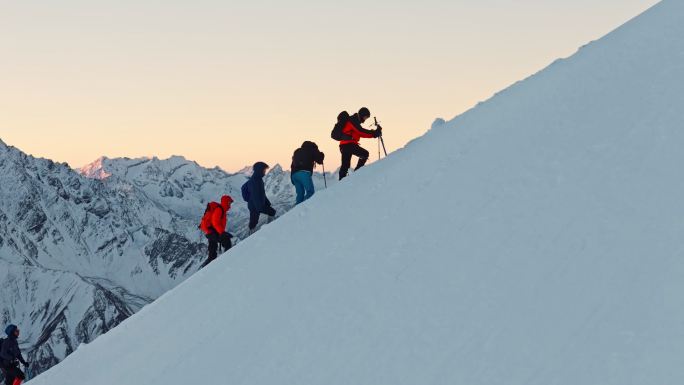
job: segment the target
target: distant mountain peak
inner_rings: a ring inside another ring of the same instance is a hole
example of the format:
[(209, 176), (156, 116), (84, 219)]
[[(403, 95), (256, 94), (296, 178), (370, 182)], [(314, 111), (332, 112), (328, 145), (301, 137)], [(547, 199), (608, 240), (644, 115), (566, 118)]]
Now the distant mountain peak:
[(105, 156), (101, 156), (93, 162), (82, 167), (76, 170), (78, 173), (88, 178), (102, 180), (110, 177), (111, 173), (107, 172), (105, 164), (110, 159)]

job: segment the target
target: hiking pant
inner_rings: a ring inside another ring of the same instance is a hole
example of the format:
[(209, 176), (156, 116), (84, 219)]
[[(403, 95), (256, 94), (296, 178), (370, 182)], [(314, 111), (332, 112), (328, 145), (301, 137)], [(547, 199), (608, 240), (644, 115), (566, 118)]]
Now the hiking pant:
[(5, 366), (3, 372), (5, 376), (5, 385), (19, 385), (25, 378), (25, 374), (19, 369), (18, 365), (14, 364)]
[(14, 379), (9, 377), (5, 368), (5, 366), (0, 364), (0, 370), (5, 380), (4, 384), (7, 385), (12, 385), (13, 380)]
[(340, 151), (342, 155), (342, 164), (339, 173), (339, 179), (341, 180), (347, 176), (349, 168), (351, 167), (351, 161), (352, 155), (359, 157), (358, 162), (355, 170), (357, 170), (364, 166), (369, 156), (369, 152), (356, 143), (351, 143), (349, 144), (340, 145)]
[(315, 192), (315, 189), (312, 178), (312, 173), (306, 170), (302, 170), (296, 172), (291, 175), (291, 181), (295, 187), (296, 191), (296, 204), (299, 204), (313, 196)]
[(209, 242), (208, 249), (208, 259), (202, 264), (202, 268), (207, 265), (217, 258), (217, 251), (219, 242), (223, 248), (224, 252), (228, 250), (232, 247), (231, 236), (229, 233), (225, 232), (219, 235), (216, 231), (212, 229), (212, 232), (206, 235)]
[(276, 210), (274, 209), (270, 206), (269, 206), (262, 211), (252, 210), (250, 209), (249, 231), (250, 230), (254, 230), (258, 224), (259, 218), (262, 213), (267, 215), (270, 217), (272, 217), (276, 215)]

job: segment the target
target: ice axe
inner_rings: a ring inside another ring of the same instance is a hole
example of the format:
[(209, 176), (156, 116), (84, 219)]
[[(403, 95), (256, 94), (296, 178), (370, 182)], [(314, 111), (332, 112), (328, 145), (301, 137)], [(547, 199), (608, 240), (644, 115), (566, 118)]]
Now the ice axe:
[[(384, 141), (382, 134), (382, 128), (379, 124), (376, 117), (374, 117), (374, 124), (380, 132), (380, 135), (378, 136), (379, 146), (379, 148), (381, 143), (382, 147), (385, 157), (387, 157), (387, 153)], [(378, 147), (378, 157), (380, 158), (380, 150)]]

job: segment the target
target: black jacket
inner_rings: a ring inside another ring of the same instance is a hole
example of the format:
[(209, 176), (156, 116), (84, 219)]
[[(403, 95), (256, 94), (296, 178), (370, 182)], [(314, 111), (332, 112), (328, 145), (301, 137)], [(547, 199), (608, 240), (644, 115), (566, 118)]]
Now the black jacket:
[(0, 350), (0, 359), (4, 367), (18, 360), (23, 364), (26, 365), (26, 362), (23, 357), (20, 351), (17, 340), (16, 336), (12, 335), (7, 337), (2, 343), (2, 347)]
[(360, 117), (358, 113), (354, 113), (356, 114), (351, 115), (349, 119), (349, 123), (350, 121), (358, 131), (369, 135), (373, 135), (373, 137), (376, 137), (377, 130), (368, 130), (364, 128), (363, 128)]
[(292, 159), (291, 172), (294, 173), (298, 171), (307, 171), (312, 172), (316, 163), (323, 164), (324, 154), (320, 152), (317, 145), (313, 142), (305, 141), (299, 149), (295, 150)]

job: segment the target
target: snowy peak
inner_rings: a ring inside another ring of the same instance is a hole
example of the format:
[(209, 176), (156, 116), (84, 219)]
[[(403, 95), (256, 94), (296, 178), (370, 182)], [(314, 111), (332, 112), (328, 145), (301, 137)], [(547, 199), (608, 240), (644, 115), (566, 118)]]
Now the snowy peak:
[[(101, 270), (117, 263), (118, 273), (125, 274), (124, 259), (120, 258), (129, 252), (139, 252), (140, 246), (144, 246), (146, 241), (153, 241), (164, 233), (181, 229), (185, 233), (188, 225), (183, 218), (169, 214), (147, 198), (142, 190), (122, 180), (99, 180), (86, 178), (73, 171), (68, 165), (30, 156), (13, 148), (0, 156), (0, 209), (5, 215), (1, 217), (0, 230), (6, 229), (5, 242), (0, 242), (0, 258), (13, 263), (23, 263), (48, 269), (80, 272), (84, 276), (98, 276)], [(139, 270), (139, 261), (131, 259), (130, 272)], [(120, 277), (104, 277), (121, 284)], [(101, 160), (102, 165), (107, 162), (106, 158)]]
[(283, 168), (280, 164), (276, 164), (268, 170), (269, 173), (273, 173), (277, 175), (282, 174), (285, 172)]
[(243, 174), (250, 177), (253, 172), (253, 165), (248, 165), (246, 166), (236, 172), (236, 174)]
[(105, 163), (110, 160), (105, 156), (99, 158), (93, 162), (77, 170), (79, 173), (88, 178), (95, 179), (105, 179), (112, 175), (106, 171)]
[[(276, 164), (272, 166), (267, 170), (267, 174), (273, 173), (279, 175), (280, 175), (286, 172), (280, 164)], [(249, 165), (244, 167), (235, 173), (236, 174), (243, 175), (247, 177), (251, 177), (253, 173), (253, 165)]]
[(177, 177), (187, 177), (195, 179), (201, 178), (206, 176), (213, 177), (223, 177), (229, 174), (217, 167), (209, 169), (201, 166), (195, 162), (188, 160), (182, 156), (175, 155), (166, 159), (161, 159), (155, 156), (150, 158), (146, 157), (142, 158), (112, 158), (102, 157), (78, 170), (83, 175), (90, 178), (97, 178), (101, 175), (115, 175), (119, 177), (141, 181), (146, 180), (153, 180), (158, 182), (167, 179)]

